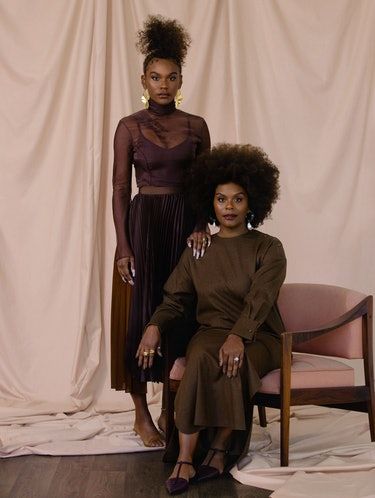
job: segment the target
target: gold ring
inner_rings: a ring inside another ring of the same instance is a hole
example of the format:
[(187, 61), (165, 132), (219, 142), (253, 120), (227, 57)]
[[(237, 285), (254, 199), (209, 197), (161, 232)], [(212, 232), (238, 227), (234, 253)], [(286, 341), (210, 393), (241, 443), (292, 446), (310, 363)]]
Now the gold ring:
[(143, 354), (144, 357), (146, 357), (150, 354), (149, 353), (148, 351), (144, 351)]
[(150, 349), (149, 352), (150, 355), (155, 353), (155, 350), (154, 349)]

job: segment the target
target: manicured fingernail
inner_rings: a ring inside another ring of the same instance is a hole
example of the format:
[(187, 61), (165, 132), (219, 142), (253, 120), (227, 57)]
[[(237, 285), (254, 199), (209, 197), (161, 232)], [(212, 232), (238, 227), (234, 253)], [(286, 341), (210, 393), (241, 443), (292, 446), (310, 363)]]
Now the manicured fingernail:
[(191, 247), (191, 243), (189, 240), (187, 244), (190, 249)]
[(131, 270), (133, 277), (135, 277), (135, 270), (133, 269)]
[(203, 257), (205, 253), (205, 251), (203, 248), (201, 252), (201, 257)]
[(196, 250), (194, 247), (193, 252), (193, 257), (197, 256), (196, 255)]

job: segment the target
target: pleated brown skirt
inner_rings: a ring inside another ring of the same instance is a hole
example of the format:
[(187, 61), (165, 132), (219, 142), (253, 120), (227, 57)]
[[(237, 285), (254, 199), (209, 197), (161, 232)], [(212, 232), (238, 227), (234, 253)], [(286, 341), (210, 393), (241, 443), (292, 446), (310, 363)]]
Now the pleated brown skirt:
[(147, 381), (158, 382), (163, 380), (164, 360), (156, 355), (154, 367), (145, 371), (138, 367), (135, 355), (145, 326), (156, 308), (162, 301), (164, 284), (177, 263), (186, 245), (186, 239), (194, 229), (195, 219), (183, 193), (174, 193), (172, 194), (137, 194), (131, 202), (129, 217), (130, 240), (135, 259), (135, 284), (132, 288), (120, 280), (115, 263), (113, 277), (111, 320), (111, 360), (112, 388), (134, 393), (145, 393)]

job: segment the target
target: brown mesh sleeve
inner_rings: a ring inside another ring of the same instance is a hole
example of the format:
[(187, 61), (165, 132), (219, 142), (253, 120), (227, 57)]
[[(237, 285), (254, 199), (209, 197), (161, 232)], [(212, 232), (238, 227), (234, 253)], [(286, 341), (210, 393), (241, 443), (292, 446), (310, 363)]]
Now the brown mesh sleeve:
[(200, 133), (201, 141), (198, 151), (198, 155), (207, 150), (210, 149), (211, 143), (209, 130), (206, 122), (203, 118), (202, 121), (202, 125)]
[(113, 185), (113, 194), (112, 201), (113, 213), (117, 242), (116, 254), (115, 259), (117, 260), (124, 257), (132, 256), (132, 252), (129, 241), (128, 224), (129, 209), (131, 197), (131, 186), (132, 164), (133, 150), (131, 134), (123, 121), (120, 121), (115, 132), (114, 143)]

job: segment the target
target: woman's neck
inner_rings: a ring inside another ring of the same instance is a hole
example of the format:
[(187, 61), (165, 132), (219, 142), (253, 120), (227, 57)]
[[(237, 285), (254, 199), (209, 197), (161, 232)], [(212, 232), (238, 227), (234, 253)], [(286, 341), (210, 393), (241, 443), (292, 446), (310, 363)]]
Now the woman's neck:
[(248, 229), (245, 227), (230, 229), (224, 227), (220, 227), (219, 232), (218, 230), (217, 235), (221, 238), (231, 238), (235, 237), (248, 233)]
[(173, 113), (176, 109), (175, 103), (173, 99), (169, 104), (159, 104), (154, 101), (150, 98), (149, 103), (148, 111), (154, 114), (159, 115), (165, 115)]

